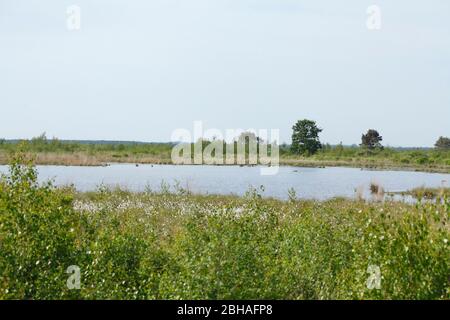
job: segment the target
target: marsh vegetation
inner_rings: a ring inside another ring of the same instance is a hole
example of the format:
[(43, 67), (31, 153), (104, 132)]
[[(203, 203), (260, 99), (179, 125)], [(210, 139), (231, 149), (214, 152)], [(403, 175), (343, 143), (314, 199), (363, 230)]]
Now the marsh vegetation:
[[(49, 165), (66, 165), (99, 166), (111, 163), (168, 164), (172, 164), (171, 153), (174, 143), (149, 143), (105, 142), (93, 141), (89, 142), (63, 141), (56, 139), (47, 139), (44, 135), (30, 140), (16, 141), (0, 141), (0, 164), (7, 164), (14, 153), (21, 151), (34, 156), (36, 164)], [(450, 150), (445, 148), (427, 149), (403, 149), (386, 147), (373, 150), (356, 146), (348, 146), (323, 144), (321, 148), (313, 154), (297, 154), (292, 152), (290, 145), (279, 145), (280, 165), (319, 167), (324, 166), (340, 166), (385, 169), (396, 169), (435, 172), (450, 173)], [(204, 140), (202, 148), (206, 148), (210, 142)]]
[[(293, 191), (287, 201), (261, 198), (261, 190), (250, 189), (244, 197), (192, 195), (181, 187), (171, 193), (169, 189), (153, 192), (134, 193), (119, 189), (113, 190), (103, 187), (94, 192), (79, 193), (70, 188), (56, 188), (51, 183), (39, 184), (35, 167), (20, 156), (10, 165), (10, 172), (0, 180), (0, 299), (226, 299), (450, 299), (449, 268), (449, 227), (450, 201), (446, 199), (413, 204), (394, 202), (371, 202), (337, 199), (322, 202), (297, 200)], [(69, 290), (66, 285), (67, 277), (66, 270), (73, 264), (81, 269), (81, 290)], [(379, 266), (381, 273), (381, 289), (368, 289), (368, 266)]]

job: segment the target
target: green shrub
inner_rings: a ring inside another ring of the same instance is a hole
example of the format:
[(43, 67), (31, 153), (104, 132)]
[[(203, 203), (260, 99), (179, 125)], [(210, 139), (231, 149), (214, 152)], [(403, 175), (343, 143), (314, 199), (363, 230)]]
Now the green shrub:
[[(283, 299), (449, 299), (449, 230), (450, 202), (445, 198), (413, 205), (395, 202), (373, 203), (340, 199), (321, 202), (296, 200), (294, 196), (287, 202), (263, 198), (258, 189), (251, 189), (244, 198), (221, 196), (198, 196), (183, 192), (173, 193), (168, 189), (163, 193), (132, 193), (125, 190), (111, 190), (101, 186), (97, 192), (79, 194), (70, 189), (57, 189), (50, 183), (38, 184), (36, 168), (19, 157), (11, 165), (9, 175), (2, 177), (0, 184), (0, 299)], [(67, 278), (66, 269), (72, 265), (79, 266), (81, 273), (81, 289), (69, 290), (66, 285)], [(376, 266), (381, 271), (381, 288), (375, 289), (367, 286), (369, 266)]]
[(0, 272), (1, 279), (0, 286), (0, 298), (33, 298), (37, 299), (46, 298), (62, 298), (69, 293), (60, 285), (67, 278), (64, 270), (74, 262), (73, 258), (76, 251), (74, 245), (74, 231), (73, 210), (71, 205), (72, 197), (66, 190), (56, 189), (49, 183), (41, 185), (37, 184), (37, 173), (34, 167), (22, 157), (18, 156), (11, 165), (9, 175), (2, 178), (0, 184)]
[(410, 163), (410, 160), (406, 158), (402, 158), (400, 161), (401, 163), (408, 164)]

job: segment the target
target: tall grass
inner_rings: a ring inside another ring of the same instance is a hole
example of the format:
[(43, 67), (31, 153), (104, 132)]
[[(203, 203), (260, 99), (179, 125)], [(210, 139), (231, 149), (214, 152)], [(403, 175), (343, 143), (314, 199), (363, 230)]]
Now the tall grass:
[(419, 187), (411, 190), (399, 192), (391, 193), (392, 194), (399, 194), (403, 196), (408, 195), (420, 200), (424, 199), (427, 200), (438, 200), (450, 197), (450, 188), (440, 187), (442, 188), (435, 188)]
[[(103, 188), (91, 193), (77, 193), (72, 189), (57, 189), (50, 183), (39, 185), (36, 181), (36, 170), (30, 163), (23, 165), (25, 159), (19, 158), (11, 165), (9, 174), (0, 181), (0, 299), (228, 299), (450, 299), (449, 270), (449, 201), (418, 203), (414, 205), (393, 202), (377, 203), (339, 199), (324, 202), (298, 201), (293, 195), (287, 202), (262, 198), (257, 190), (250, 190), (245, 197), (192, 195), (181, 190), (176, 193), (133, 193)], [(81, 269), (81, 290), (70, 290), (66, 285), (66, 269), (73, 264)], [(379, 266), (381, 273), (381, 289), (367, 287), (368, 269), (372, 265)]]
[(400, 149), (385, 147), (384, 149), (370, 150), (354, 146), (353, 147), (341, 146), (331, 146), (327, 145), (316, 154), (308, 157), (302, 157), (291, 155), (288, 149), (279, 152), (285, 160), (283, 162), (294, 164), (301, 162), (320, 163), (327, 165), (337, 165), (358, 166), (378, 168), (405, 168), (418, 169), (434, 171), (450, 172), (450, 150), (430, 149)]
[[(57, 139), (48, 139), (44, 136), (28, 140), (12, 142), (0, 141), (0, 163), (7, 163), (10, 155), (20, 150), (35, 155), (37, 164), (89, 165), (100, 165), (113, 162), (170, 164), (171, 160), (172, 143), (125, 143), (115, 142), (109, 143), (89, 142), (83, 143), (79, 142), (61, 141)], [(339, 145), (335, 146), (325, 145), (317, 154), (310, 156), (302, 156), (292, 154), (288, 145), (280, 145), (280, 164), (311, 166), (347, 166), (381, 168), (398, 168), (429, 171), (450, 172), (450, 150), (430, 149), (396, 149), (387, 147), (381, 150), (367, 150), (355, 146), (351, 147)], [(204, 141), (202, 146), (203, 150), (210, 142)], [(238, 148), (234, 145), (235, 153)], [(227, 148), (224, 144), (224, 153)], [(248, 155), (248, 146), (245, 151)]]

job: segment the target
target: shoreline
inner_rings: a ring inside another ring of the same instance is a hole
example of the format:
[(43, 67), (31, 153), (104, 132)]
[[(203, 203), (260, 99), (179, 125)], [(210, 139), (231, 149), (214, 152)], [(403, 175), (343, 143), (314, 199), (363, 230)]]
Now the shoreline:
[[(136, 157), (124, 159), (120, 159), (105, 155), (94, 156), (83, 154), (59, 154), (40, 153), (36, 154), (27, 154), (34, 159), (34, 164), (44, 166), (104, 167), (114, 164), (149, 165), (172, 165), (181, 166), (186, 165), (205, 166), (208, 164), (174, 164), (170, 159), (154, 157)], [(368, 164), (363, 161), (343, 161), (292, 159), (281, 158), (279, 166), (298, 168), (319, 168), (332, 167), (351, 168), (372, 171), (393, 171), (414, 172), (435, 173), (450, 174), (450, 166), (435, 166), (435, 167), (415, 165), (401, 165), (393, 163), (374, 163)], [(238, 164), (213, 164), (207, 166), (234, 166), (249, 167), (260, 165)], [(10, 156), (4, 154), (0, 154), (0, 165), (8, 165)]]

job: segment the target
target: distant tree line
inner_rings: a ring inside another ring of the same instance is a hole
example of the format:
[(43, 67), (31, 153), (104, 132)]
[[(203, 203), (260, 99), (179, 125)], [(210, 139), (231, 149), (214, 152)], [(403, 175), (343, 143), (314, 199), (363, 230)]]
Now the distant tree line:
[[(290, 150), (293, 154), (304, 155), (312, 155), (314, 154), (323, 147), (321, 141), (320, 143), (319, 134), (324, 130), (317, 126), (315, 121), (307, 119), (303, 119), (296, 122), (292, 128), (293, 131), (292, 136), (292, 142)], [(382, 150), (383, 146), (380, 142), (384, 139), (376, 129), (369, 129), (366, 134), (362, 134), (360, 147), (369, 151), (378, 150)], [(438, 149), (446, 150), (450, 149), (450, 139), (446, 137), (441, 136), (434, 145)], [(338, 147), (343, 148), (342, 143)]]
[(450, 149), (450, 138), (441, 136), (437, 141), (435, 144), (435, 147), (438, 149)]
[[(12, 140), (0, 139), (0, 149), (9, 149), (14, 148), (14, 145), (21, 142), (31, 151), (55, 151), (57, 150), (70, 152), (81, 151), (87, 151), (91, 152), (98, 151), (128, 151), (134, 154), (145, 153), (157, 154), (162, 152), (168, 154), (175, 143), (149, 143), (118, 141), (83, 141), (61, 140), (55, 137), (48, 139), (45, 133), (42, 134), (29, 140)], [(313, 155), (321, 149), (325, 151), (332, 147), (328, 144), (323, 145), (320, 140), (319, 135), (324, 129), (318, 127), (315, 121), (307, 119), (303, 119), (297, 121), (292, 128), (292, 142), (290, 146), (284, 143), (279, 146), (282, 153), (286, 154), (290, 153), (300, 155)], [(370, 153), (383, 149), (382, 143), (383, 138), (377, 130), (370, 128), (367, 132), (362, 134), (361, 139), (360, 148)], [(244, 143), (246, 153), (248, 153), (248, 149), (251, 142), (255, 142), (258, 154), (261, 145), (265, 144), (270, 145), (270, 143), (265, 141), (252, 132), (243, 132), (231, 142), (235, 149), (239, 142)], [(450, 150), (450, 138), (441, 136), (434, 145), (436, 150)], [(203, 142), (204, 148), (212, 142), (204, 138)], [(342, 142), (334, 148), (338, 150), (344, 150)], [(225, 149), (227, 142), (223, 141)], [(217, 140), (213, 137), (213, 141)]]

